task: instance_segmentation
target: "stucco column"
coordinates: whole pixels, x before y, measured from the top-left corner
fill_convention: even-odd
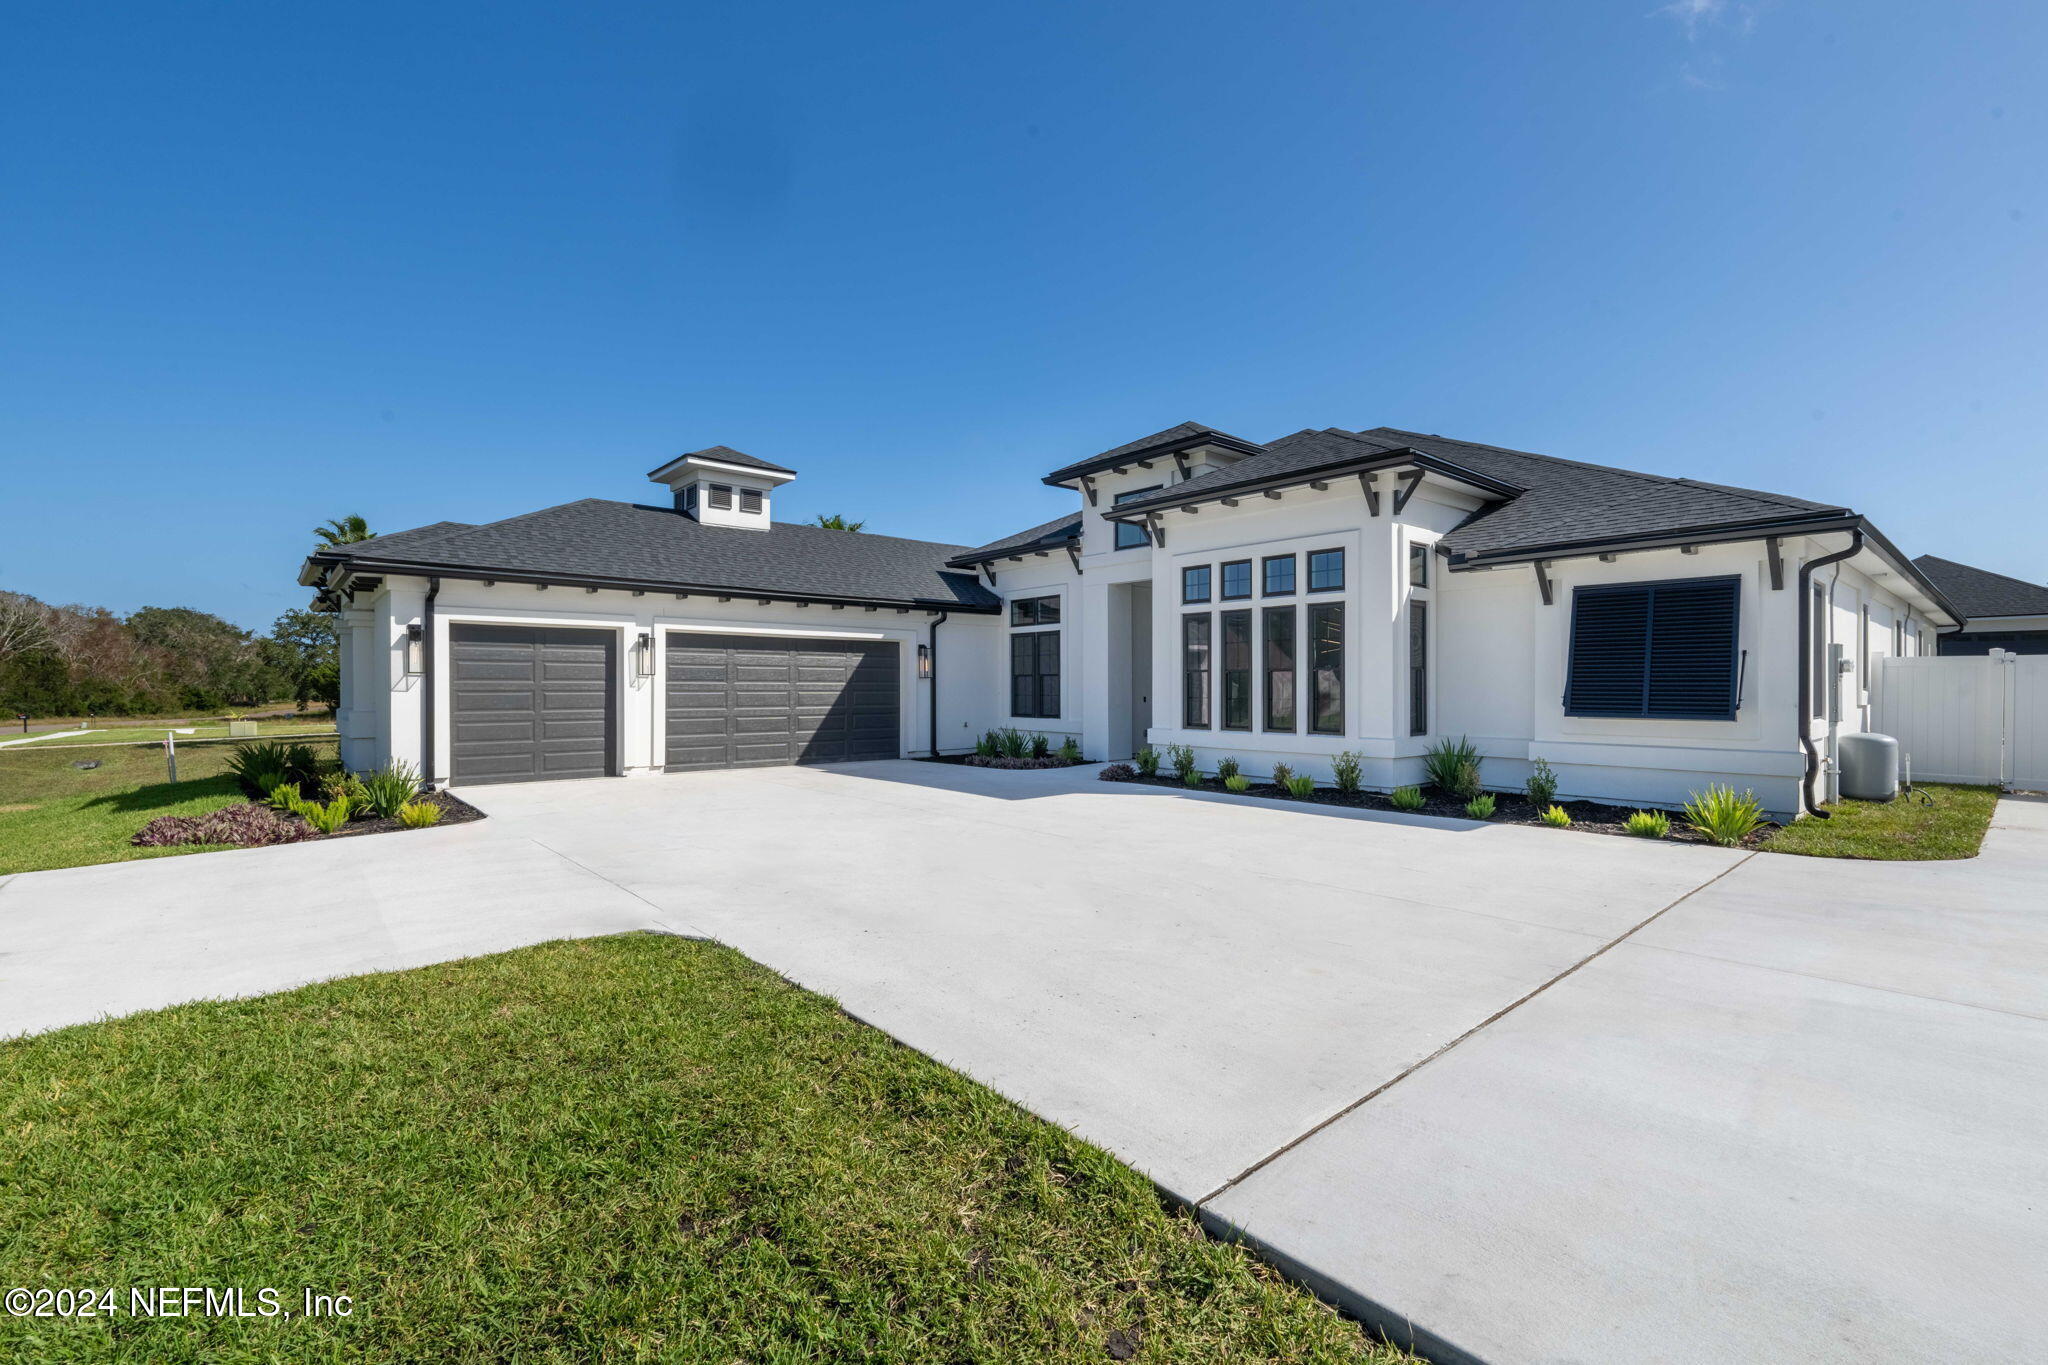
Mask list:
[[[1078,620],[1070,624],[1066,632],[1066,646],[1076,656],[1062,661],[1062,669],[1072,678],[1067,695],[1074,696],[1074,685],[1078,685],[1081,742],[1084,755],[1091,760],[1128,756],[1111,752],[1116,746],[1118,690],[1111,686],[1112,595],[1108,581],[1085,576],[1079,580],[1074,598],[1079,602]],[[1128,700],[1122,702],[1124,729],[1128,729]]]

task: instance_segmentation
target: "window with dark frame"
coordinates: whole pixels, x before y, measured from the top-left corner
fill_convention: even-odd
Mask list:
[[[1431,549],[1430,545],[1419,543],[1410,543],[1408,551],[1408,580],[1410,585],[1416,587],[1428,587]]]
[[[1342,590],[1344,586],[1344,549],[1337,548],[1308,553],[1308,580],[1307,589],[1310,593]]]
[[[1057,594],[1051,595],[1012,599],[1010,605],[1010,623],[1014,626],[1055,625],[1061,621],[1060,600]]]
[[[1189,565],[1182,569],[1183,603],[1206,603],[1211,600],[1211,567],[1206,565]]]
[[[732,487],[724,485],[712,484],[710,488],[710,507],[714,510],[730,510],[733,504]]]
[[[1574,716],[1661,719],[1734,720],[1739,704],[1739,577],[1723,577],[1575,588],[1564,710]]]
[[[1252,612],[1247,609],[1221,612],[1222,688],[1221,728],[1228,730],[1248,730],[1252,728]]]
[[[1115,525],[1114,548],[1118,550],[1143,546],[1151,543],[1151,538],[1145,527],[1117,521]],[[1144,488],[1128,490],[1114,495],[1113,505],[1119,505],[1160,491],[1163,485],[1157,485]]]
[[[1410,734],[1418,736],[1428,734],[1428,602],[1421,600],[1412,600],[1409,604],[1409,676]]]
[[[1211,619],[1207,612],[1183,616],[1183,723],[1185,728],[1209,728],[1210,718]]]
[[[1057,629],[1016,633],[1011,636],[1011,714],[1018,717],[1057,718],[1060,714],[1060,633]]]
[[[1296,556],[1292,554],[1265,557],[1261,563],[1262,585],[1262,596],[1277,596],[1292,595],[1296,588]]]
[[[757,489],[741,489],[740,494],[740,509],[743,513],[758,514],[762,511],[763,503],[763,494]]]
[[[1262,634],[1264,662],[1264,730],[1292,732],[1296,730],[1296,607],[1290,605],[1263,609]]]
[[[1247,560],[1224,562],[1221,567],[1220,599],[1225,600],[1238,600],[1252,597],[1252,570],[1251,561]]]
[[[1344,606],[1340,603],[1319,603],[1308,606],[1307,620],[1309,660],[1311,674],[1310,731],[1321,734],[1344,734]]]

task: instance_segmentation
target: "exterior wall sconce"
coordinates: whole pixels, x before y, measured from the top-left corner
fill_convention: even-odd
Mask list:
[[[404,671],[407,676],[418,676],[424,674],[424,628],[420,622],[412,622],[407,625],[404,649]]]
[[[654,647],[652,635],[648,632],[641,632],[638,637],[633,648],[634,662],[634,676],[638,679],[652,678],[654,670]]]
[[[924,680],[930,679],[932,675],[932,664],[929,644],[922,644],[917,645],[917,675],[919,679]]]

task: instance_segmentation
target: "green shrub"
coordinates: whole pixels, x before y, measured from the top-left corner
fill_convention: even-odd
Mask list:
[[[432,826],[442,818],[443,811],[439,806],[424,800],[411,800],[400,806],[395,817],[405,829],[417,829]]]
[[[295,782],[304,785],[310,784],[316,763],[308,763],[301,772],[293,769],[291,749],[303,750],[310,758],[312,751],[303,745],[288,746],[274,742],[236,747],[224,767],[250,797],[264,798],[273,787],[285,782]]]
[[[1215,770],[1215,776],[1227,784],[1230,778],[1239,774],[1240,770],[1239,760],[1232,756],[1226,756],[1218,761]]]
[[[1464,736],[1455,741],[1448,738],[1441,739],[1427,749],[1424,756],[1425,773],[1431,785],[1454,799],[1468,801],[1479,795],[1481,786],[1480,756],[1476,747]]]
[[[1763,805],[1751,790],[1738,794],[1731,787],[1712,785],[1703,792],[1691,793],[1684,809],[1688,825],[1714,844],[1725,846],[1737,846],[1763,822]]]
[[[320,791],[329,800],[346,799],[353,808],[360,809],[368,804],[367,793],[362,780],[358,775],[344,770],[337,770],[320,779],[318,785]]]
[[[1420,786],[1410,785],[1397,788],[1389,794],[1389,801],[1398,809],[1411,812],[1422,810],[1428,802]]]
[[[351,796],[350,801],[382,818],[396,818],[400,810],[418,796],[420,779],[417,769],[402,761],[396,761],[358,780],[361,801]]]
[[[1294,776],[1291,766],[1283,762],[1277,762],[1272,765],[1270,782],[1276,787],[1285,789]]]
[[[1203,785],[1204,779],[1199,771],[1191,770],[1181,775],[1181,779],[1187,787],[1199,787]]]
[[[1669,835],[1671,824],[1668,816],[1661,812],[1638,810],[1629,816],[1625,824],[1626,833],[1634,836],[1653,839],[1663,839]]]
[[[1483,821],[1491,819],[1495,813],[1498,799],[1491,793],[1484,793],[1466,802],[1465,814],[1470,818]]]
[[[1573,822],[1568,812],[1561,806],[1553,804],[1543,810],[1539,818],[1546,825],[1557,828],[1566,828],[1571,826]]]
[[[1168,751],[1169,760],[1176,776],[1185,782],[1197,770],[1196,757],[1193,747],[1186,745],[1176,745],[1170,747]]]
[[[319,777],[322,764],[319,754],[313,747],[303,743],[293,743],[284,747],[286,779],[296,781],[308,787]]]
[[[267,795],[266,802],[273,809],[283,812],[293,812],[303,799],[299,788],[295,783],[280,782],[272,786]]]
[[[1149,778],[1157,777],[1161,761],[1161,755],[1157,750],[1148,745],[1139,750],[1135,757],[1135,766],[1140,773]]]
[[[347,797],[337,797],[324,804],[308,801],[301,802],[296,813],[321,834],[333,834],[346,825],[352,813],[351,805]]]
[[[1016,728],[1004,728],[993,733],[998,757],[1020,759],[1026,757],[1029,749],[1028,741]]]
[[[1332,762],[1335,785],[1338,791],[1347,795],[1356,794],[1360,788],[1362,777],[1362,756],[1355,751],[1346,750],[1336,755]]]
[[[1041,760],[1050,756],[1051,748],[1049,739],[1044,733],[1033,733],[1029,738],[1029,757],[1036,760]]]
[[[974,752],[976,757],[987,758],[997,757],[998,752],[998,745],[995,731],[989,731],[984,733],[977,739]]]
[[[1071,764],[1077,764],[1083,761],[1082,751],[1075,739],[1070,736],[1063,740],[1057,751],[1059,758]]]
[[[1541,810],[1555,805],[1559,781],[1555,772],[1545,760],[1538,758],[1534,763],[1531,774],[1526,783],[1525,792],[1530,803]]]
[[[1249,790],[1251,783],[1250,779],[1239,773],[1234,772],[1222,778],[1223,785],[1231,792],[1241,794]]]
[[[1309,775],[1303,774],[1291,776],[1284,785],[1289,795],[1296,799],[1305,800],[1312,799],[1316,788],[1315,779]]]

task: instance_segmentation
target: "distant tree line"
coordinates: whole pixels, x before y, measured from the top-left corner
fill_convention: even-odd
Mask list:
[[[100,607],[47,604],[27,595],[0,590],[0,712],[7,716],[140,715],[246,707],[287,698],[304,705],[337,703],[339,687],[336,620],[333,615],[295,609],[280,615],[268,636],[259,636],[210,613],[182,607],[145,607],[125,617]]]

